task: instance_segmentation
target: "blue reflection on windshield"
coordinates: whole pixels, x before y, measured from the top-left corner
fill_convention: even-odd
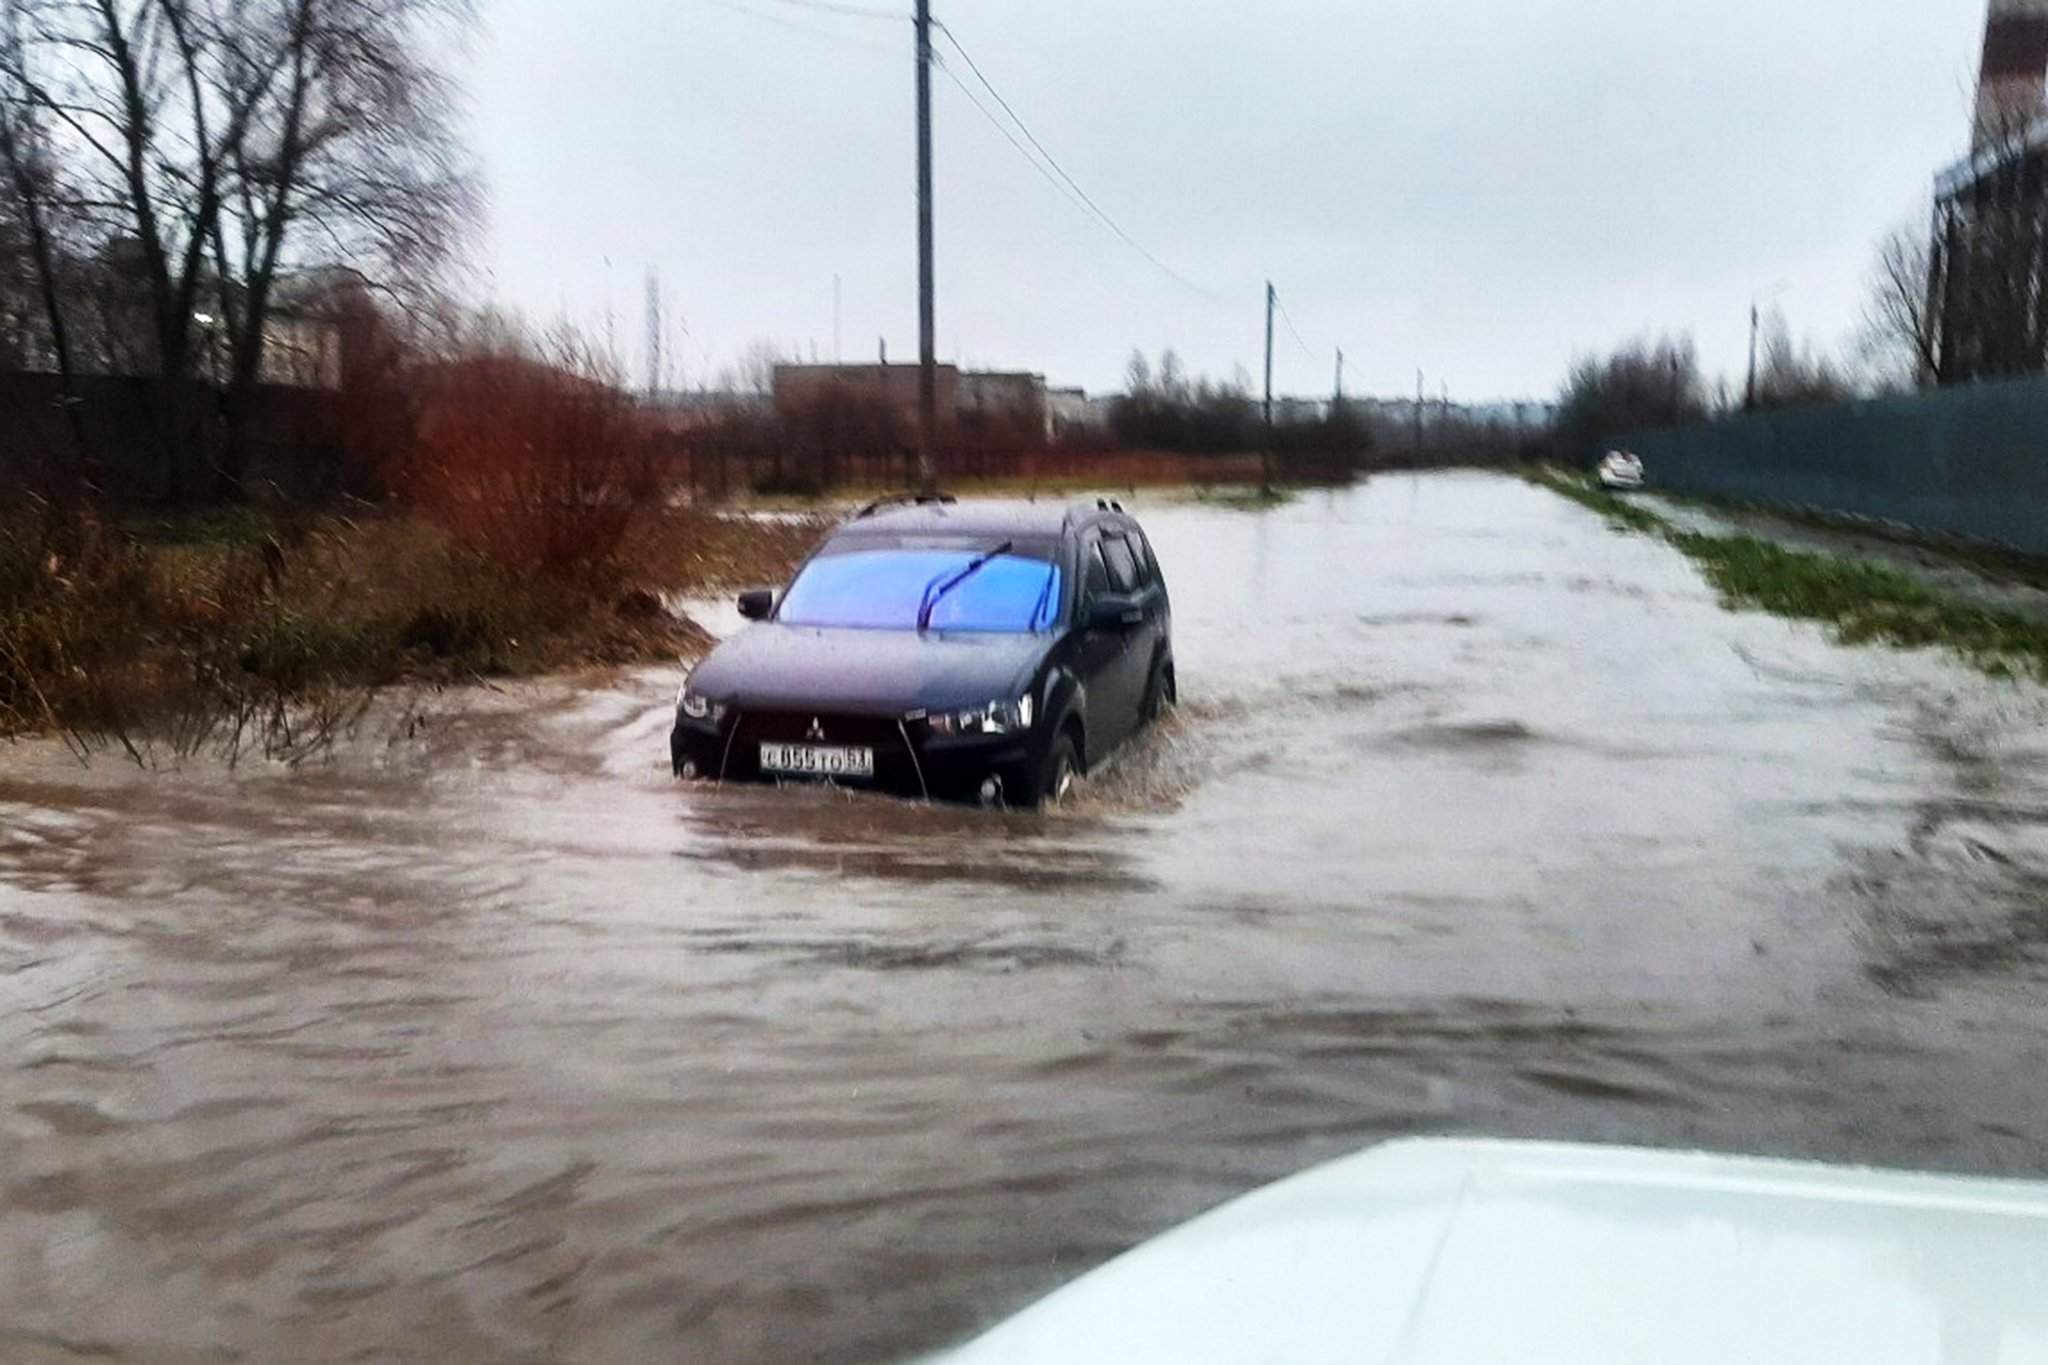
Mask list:
[[[819,557],[807,566],[787,594],[776,620],[789,625],[870,629],[916,629],[925,594],[962,572],[981,555],[976,551],[888,549]],[[1048,628],[1060,611],[1061,570],[1055,563],[1005,554],[990,561],[935,602],[930,623],[933,630],[992,633],[1032,633]]]

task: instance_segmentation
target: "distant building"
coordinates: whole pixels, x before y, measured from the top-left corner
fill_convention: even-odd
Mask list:
[[[772,379],[773,405],[778,412],[791,413],[816,404],[837,390],[886,401],[913,429],[918,418],[920,399],[920,366],[913,364],[821,365],[791,364],[775,366]],[[957,410],[960,373],[956,365],[935,366],[937,407],[942,419]]]
[[[1048,409],[1046,381],[1044,375],[1018,372],[963,372],[959,377],[955,415],[962,422],[985,429],[995,428],[1043,433],[1048,439],[1052,434]]]
[[[771,408],[771,401],[767,395],[735,390],[667,390],[642,397],[640,406],[643,419],[651,429],[671,434],[699,430],[735,415],[767,413]]]
[[[116,241],[95,260],[73,264],[63,301],[75,373],[91,376],[148,377],[158,372],[156,325],[150,294],[136,276],[139,266],[132,244]],[[272,386],[336,391],[343,384],[344,318],[350,290],[361,291],[362,279],[353,272],[322,270],[277,279],[263,327],[263,347],[257,383]],[[46,311],[37,297],[30,307],[21,302],[35,282],[23,276],[0,281],[0,353],[8,367],[31,373],[57,373],[60,366]],[[227,329],[228,304],[243,302],[239,289],[208,278],[197,293],[191,321],[191,374],[197,380],[224,385],[231,377],[230,338]]]
[[[310,389],[337,390],[343,386],[343,331],[338,321],[312,310],[295,307],[274,309],[265,323],[263,349],[258,380],[261,384]],[[228,364],[209,327],[204,333],[208,343],[206,367],[222,372]],[[216,382],[224,382],[228,376],[224,372],[214,374]]]
[[[1036,373],[963,371],[953,364],[936,365],[936,407],[942,426],[994,427],[1003,425],[1053,435],[1054,425],[1045,376]],[[773,400],[776,410],[787,413],[813,405],[834,391],[874,397],[895,409],[908,427],[915,428],[920,405],[920,367],[915,364],[863,364],[859,365],[778,365],[773,372]]]
[[[1559,406],[1554,402],[1537,400],[1505,400],[1466,405],[1461,409],[1465,420],[1476,425],[1522,432],[1533,432],[1547,429],[1554,424]]]
[[[1049,388],[1046,392],[1046,410],[1049,435],[1056,439],[1107,429],[1106,412],[1100,424],[1096,419],[1096,409],[1083,389],[1076,388]]]
[[[1289,397],[1276,395],[1273,400],[1272,419],[1276,426],[1304,426],[1322,422],[1330,409],[1330,400],[1316,398]],[[1253,406],[1262,420],[1264,416],[1263,398],[1254,400]]]
[[[2048,370],[2048,116],[2048,0],[1990,0],[1970,155],[1938,175],[1927,296],[1924,377],[1944,385]]]

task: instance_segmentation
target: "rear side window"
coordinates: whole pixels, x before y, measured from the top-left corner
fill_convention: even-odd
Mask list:
[[[1150,553],[1150,547],[1141,533],[1133,529],[1126,533],[1125,538],[1137,568],[1138,578],[1141,586],[1149,586],[1158,581],[1157,565]]]
[[[1129,546],[1121,536],[1106,536],[1100,544],[1106,563],[1110,582],[1115,591],[1121,593],[1130,593],[1137,590],[1140,580],[1137,562]]]
[[[1110,591],[1110,578],[1100,541],[1091,541],[1084,552],[1085,593],[1092,598]]]

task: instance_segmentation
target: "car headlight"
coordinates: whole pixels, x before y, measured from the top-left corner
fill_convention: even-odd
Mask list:
[[[722,721],[728,709],[725,705],[714,703],[691,690],[686,681],[678,694],[677,709],[680,715],[691,720],[716,724]]]
[[[1034,705],[1031,697],[1026,696],[1013,701],[999,700],[965,710],[933,713],[926,718],[934,735],[945,737],[982,735],[995,736],[1030,729],[1034,719]]]

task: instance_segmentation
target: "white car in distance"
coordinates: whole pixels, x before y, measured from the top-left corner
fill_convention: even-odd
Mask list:
[[[1630,491],[1642,489],[1645,485],[1644,467],[1641,458],[1631,453],[1617,450],[1609,452],[1601,461],[1598,468],[1598,477],[1602,487],[1611,491]]]

